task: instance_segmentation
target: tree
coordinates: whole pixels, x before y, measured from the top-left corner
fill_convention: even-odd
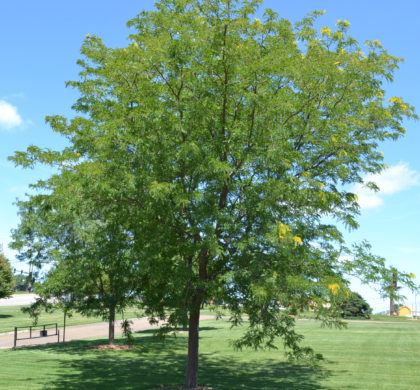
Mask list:
[[[324,26],[319,33],[312,25],[323,12],[314,12],[295,25],[267,8],[262,20],[254,17],[261,0],[162,0],[157,2],[155,11],[141,13],[128,24],[134,31],[126,48],[109,48],[97,36],[87,36],[82,48],[80,80],[68,83],[82,94],[74,106],[81,115],[69,121],[61,116],[47,117],[52,129],[68,138],[69,146],[61,152],[43,150],[33,145],[25,152],[17,152],[12,160],[25,167],[39,162],[54,165],[62,172],[72,171],[76,177],[100,171],[103,181],[96,184],[98,192],[89,191],[89,201],[96,205],[111,205],[120,211],[106,217],[107,223],[118,221],[118,212],[125,214],[124,227],[133,243],[131,254],[138,260],[137,275],[147,313],[154,319],[167,319],[168,327],[189,325],[188,354],[185,388],[197,387],[200,306],[202,302],[214,296],[226,303],[231,311],[233,326],[242,323],[243,315],[247,315],[249,328],[236,347],[274,347],[274,338],[281,336],[292,357],[318,358],[311,349],[301,347],[290,313],[313,302],[321,319],[336,323],[337,314],[321,305],[331,298],[330,284],[347,285],[346,276],[352,274],[376,281],[389,274],[384,259],[370,255],[366,243],[347,250],[336,222],[355,229],[359,209],[356,195],[348,191],[350,183],[363,183],[363,174],[381,171],[385,165],[377,144],[384,140],[397,139],[403,134],[402,119],[416,116],[413,108],[397,96],[385,101],[383,83],[391,80],[400,60],[387,53],[378,41],[368,41],[364,49],[348,34],[349,22],[339,20],[334,30]],[[273,300],[290,309],[280,311]],[[343,261],[342,253],[355,255]]]
[[[0,254],[0,298],[7,298],[11,296],[12,290],[15,286],[14,279],[11,267],[9,262],[5,256],[1,251]]]
[[[55,190],[49,195],[32,196],[30,200],[18,202],[21,219],[20,225],[12,234],[14,240],[10,246],[18,249],[22,258],[29,252],[27,248],[34,247],[33,241],[37,242],[39,265],[46,262],[50,263],[50,268],[43,282],[37,286],[36,291],[41,297],[28,311],[36,314],[41,306],[49,312],[59,305],[65,313],[74,310],[86,315],[100,315],[109,321],[109,344],[114,344],[115,322],[115,315],[137,301],[137,280],[132,277],[135,264],[128,255],[130,248],[130,240],[122,224],[113,224],[110,217],[107,223],[103,219],[104,208],[95,207],[78,190],[82,191],[78,182],[71,172],[51,177],[48,185]],[[77,215],[73,212],[77,208]]]
[[[364,299],[360,294],[355,292],[351,292],[345,300],[340,304],[341,314],[342,318],[360,317],[369,319],[372,312],[372,310],[368,303]]]

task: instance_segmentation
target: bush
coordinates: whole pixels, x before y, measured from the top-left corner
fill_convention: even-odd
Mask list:
[[[340,306],[341,310],[341,314],[342,318],[347,318],[356,317],[369,319],[372,312],[372,310],[368,303],[364,299],[361,295],[353,291],[349,296],[347,300],[343,301]]]

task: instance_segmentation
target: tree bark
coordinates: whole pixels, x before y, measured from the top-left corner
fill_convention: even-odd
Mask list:
[[[201,299],[198,299],[195,303],[190,313],[189,322],[188,349],[187,367],[186,376],[185,389],[192,389],[198,387],[198,368],[199,346],[199,326]]]
[[[115,339],[115,306],[111,306],[109,309],[109,339],[108,344],[110,345],[114,345]]]

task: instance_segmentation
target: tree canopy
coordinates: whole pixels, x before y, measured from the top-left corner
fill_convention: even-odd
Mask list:
[[[213,296],[227,304],[235,326],[247,319],[248,329],[236,345],[240,347],[274,346],[273,340],[280,335],[292,357],[318,358],[311,349],[301,347],[291,314],[311,303],[323,320],[336,322],[338,314],[322,305],[346,290],[350,273],[375,282],[390,276],[383,259],[370,254],[368,245],[363,243],[353,248],[346,247],[337,224],[356,229],[359,210],[357,196],[349,191],[349,184],[362,183],[365,174],[379,172],[385,167],[378,145],[381,141],[397,139],[404,134],[402,119],[416,117],[413,107],[398,96],[385,101],[384,81],[391,81],[400,59],[389,54],[378,41],[367,41],[363,47],[349,35],[349,22],[340,19],[334,28],[322,27],[320,31],[313,26],[324,12],[314,12],[295,25],[268,8],[261,19],[254,17],[261,0],[160,0],[153,11],[141,13],[127,24],[132,30],[127,48],[110,48],[97,36],[87,36],[82,46],[80,79],[67,83],[81,93],[73,107],[80,115],[70,120],[58,115],[46,118],[53,130],[66,136],[70,145],[61,151],[44,150],[34,145],[12,157],[16,164],[29,167],[36,163],[53,164],[59,171],[49,180],[36,184],[51,199],[65,199],[60,208],[72,210],[72,218],[85,220],[86,210],[104,210],[100,230],[108,237],[115,229],[125,237],[109,251],[116,256],[125,239],[130,245],[129,254],[146,311],[154,319],[168,319],[168,327],[189,324],[189,337],[186,388],[197,387],[199,316],[202,302]],[[102,237],[81,225],[82,244],[101,242]],[[278,311],[278,304],[289,309]]]

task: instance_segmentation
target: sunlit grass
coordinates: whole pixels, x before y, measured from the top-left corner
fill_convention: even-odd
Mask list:
[[[276,390],[355,389],[365,390],[374,389],[418,389],[420,381],[420,351],[419,324],[415,322],[387,323],[358,322],[349,324],[348,329],[343,330],[320,328],[319,324],[311,320],[299,320],[296,328],[305,335],[305,342],[324,354],[324,376],[312,371],[303,365],[287,362],[284,358],[281,342],[278,350],[264,351],[245,350],[241,352],[232,348],[231,341],[239,336],[243,330],[238,328],[231,329],[227,321],[202,321],[200,337],[200,359],[199,384],[224,389]],[[187,339],[186,334],[180,334],[176,337],[169,336],[164,343],[153,337],[153,331],[135,333],[135,349],[130,351],[104,351],[92,350],[87,347],[107,342],[103,339],[75,341],[69,343],[0,351],[0,389],[146,389],[162,386],[181,385],[184,380]]]

